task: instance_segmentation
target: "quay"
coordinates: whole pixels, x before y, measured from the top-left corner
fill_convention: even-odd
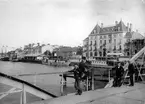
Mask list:
[[[134,87],[122,86],[123,87],[112,88],[100,89],[92,91],[84,92],[83,93],[80,97],[80,95],[70,94],[66,96],[58,97],[60,98],[49,99],[44,101],[40,101],[32,103],[28,103],[31,104],[145,104],[145,83],[143,82],[141,83],[136,83]]]

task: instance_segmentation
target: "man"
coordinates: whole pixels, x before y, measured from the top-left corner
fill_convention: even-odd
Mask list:
[[[88,63],[86,59],[86,57],[82,57],[82,60],[79,64],[80,76],[83,78],[81,79],[86,79],[88,72],[87,68],[88,69],[87,63]]]
[[[130,61],[128,61],[128,65],[129,63],[128,68],[128,72],[130,81],[130,85],[128,86],[134,86],[134,78],[133,78],[135,73],[135,69],[133,63],[130,63]]]
[[[81,81],[86,79],[88,74],[87,67],[86,61],[87,63],[86,58],[87,57],[82,57],[82,61],[79,63],[78,68],[76,65],[75,67],[77,70],[77,72],[74,71],[75,81],[75,87],[77,90],[76,96],[77,95],[81,95],[82,94],[82,90],[80,86]]]
[[[118,62],[117,66],[115,68],[115,75],[114,82],[113,86],[116,87],[120,87],[122,84],[122,78],[124,74],[124,70],[123,67],[122,67],[120,62]]]
[[[73,69],[74,75],[74,77],[75,81],[74,86],[77,92],[76,91],[76,95],[81,95],[82,94],[82,90],[80,86],[81,81],[81,77],[80,73],[81,73],[79,69],[78,65],[74,65],[74,71]]]

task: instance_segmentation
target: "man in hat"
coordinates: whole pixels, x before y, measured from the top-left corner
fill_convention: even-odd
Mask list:
[[[87,66],[87,62],[86,57],[82,57],[82,59],[78,66],[78,68],[76,67],[74,68],[77,68],[77,72],[75,76],[76,81],[75,81],[77,86],[74,87],[78,89],[76,94],[79,95],[83,94],[82,93],[82,89],[80,88],[80,84],[82,80],[86,79],[88,73],[87,69],[88,67]],[[74,74],[75,74],[75,73],[74,72]]]
[[[118,62],[116,67],[115,68],[115,75],[114,82],[113,86],[115,87],[119,87],[123,84],[121,82],[124,74],[124,70],[123,67],[122,67],[120,62]]]

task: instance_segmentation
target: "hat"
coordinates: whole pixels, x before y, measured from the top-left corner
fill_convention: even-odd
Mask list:
[[[86,60],[86,57],[82,57],[83,60]]]

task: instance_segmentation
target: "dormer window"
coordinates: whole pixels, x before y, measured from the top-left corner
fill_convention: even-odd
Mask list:
[[[94,30],[94,33],[96,33],[96,30]]]

